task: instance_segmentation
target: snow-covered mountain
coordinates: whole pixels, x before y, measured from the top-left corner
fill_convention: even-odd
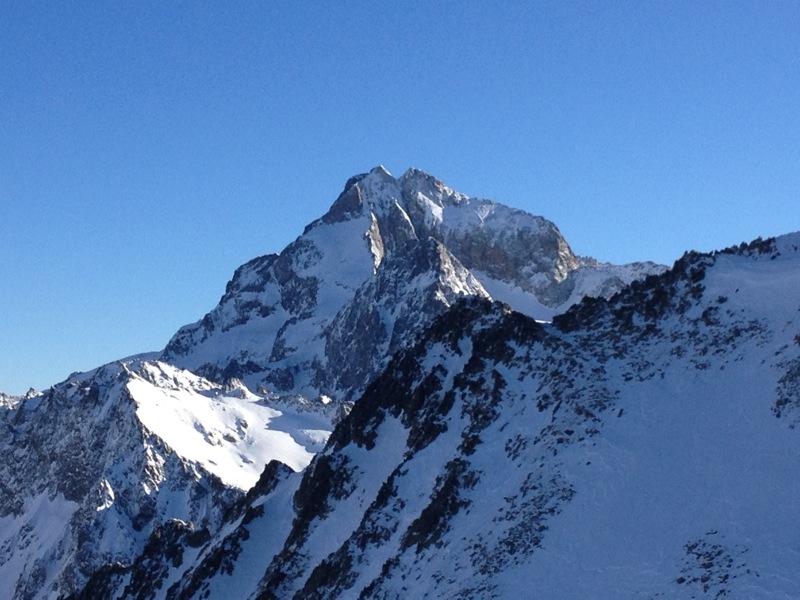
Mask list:
[[[82,597],[212,598],[800,598],[797,541],[800,537],[800,436],[800,233],[711,254],[688,253],[670,271],[629,287],[609,300],[586,300],[550,324],[542,324],[503,305],[478,297],[461,300],[434,321],[413,346],[398,353],[336,428],[324,449],[301,474],[271,462],[256,485],[208,541],[190,545],[180,524],[149,544],[149,553],[131,565],[97,573]]]
[[[0,598],[262,598],[529,597],[533,588],[543,597],[792,597],[800,594],[792,568],[797,539],[796,424],[800,419],[799,235],[795,234],[707,255],[689,253],[670,270],[651,263],[615,266],[575,256],[552,222],[495,203],[461,195],[425,173],[412,169],[398,179],[381,167],[349,180],[329,211],[279,254],[259,257],[237,269],[218,306],[199,322],[180,329],[162,352],[125,359],[72,377],[42,393],[0,398]]]
[[[407,344],[459,297],[476,295],[504,301],[537,318],[548,320],[588,294],[608,297],[633,280],[664,269],[649,262],[616,267],[577,257],[552,222],[500,204],[459,194],[428,174],[412,169],[396,180],[381,166],[366,174],[351,178],[326,215],[309,225],[303,234],[279,254],[256,258],[237,270],[218,306],[200,321],[181,329],[169,343],[160,359],[221,382],[236,376],[254,390],[260,386],[282,393],[298,393],[312,399],[320,395],[352,401],[379,372],[393,352]]]

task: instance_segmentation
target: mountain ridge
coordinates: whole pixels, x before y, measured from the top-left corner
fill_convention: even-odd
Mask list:
[[[775,597],[800,593],[789,564],[796,484],[772,477],[793,472],[800,404],[798,290],[798,233],[711,253],[688,253],[670,269],[649,265],[613,266],[575,256],[552,222],[489,201],[466,197],[417,169],[395,179],[383,168],[351,179],[329,210],[281,253],[257,257],[237,269],[217,307],[193,325],[181,329],[162,353],[123,359],[23,397],[0,396],[0,423],[7,435],[0,447],[0,578],[3,595],[12,598],[85,598],[304,597],[446,595],[518,597],[534,579],[550,598],[601,593],[606,597],[719,596]],[[680,517],[658,494],[698,512],[673,532],[635,501],[637,480],[645,497],[673,519]],[[655,544],[612,512],[613,498],[648,526]],[[703,479],[702,460],[726,475],[733,472],[726,453],[748,469],[740,475]],[[780,510],[780,532],[754,518],[759,506]],[[569,556],[577,548],[599,578],[595,585]],[[613,523],[630,538],[630,552],[625,538],[591,520]],[[583,530],[611,544],[604,555]],[[727,506],[705,489],[743,501]],[[611,576],[616,567],[629,575],[623,586]],[[676,423],[678,444],[661,423]],[[743,441],[738,445],[723,437],[726,427]],[[580,298],[585,291],[603,291],[603,299]],[[662,482],[641,465],[669,474]],[[651,438],[665,458],[647,449]],[[774,488],[763,500],[753,490]]]

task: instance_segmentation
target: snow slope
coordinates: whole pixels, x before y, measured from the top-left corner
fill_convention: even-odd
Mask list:
[[[166,442],[181,457],[215,475],[225,484],[245,491],[254,485],[268,460],[278,460],[296,471],[302,470],[326,442],[331,429],[331,420],[322,410],[301,412],[277,401],[255,395],[241,384],[231,389],[223,390],[207,381],[190,373],[162,363],[144,363],[126,386],[136,404],[136,415],[143,426]]]

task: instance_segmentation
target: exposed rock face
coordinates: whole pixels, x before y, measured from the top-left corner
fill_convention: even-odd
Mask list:
[[[533,316],[548,319],[586,295],[598,293],[609,296],[634,279],[663,269],[651,264],[617,267],[576,258],[553,222],[496,203],[459,194],[429,175],[413,168],[397,180],[380,166],[369,173],[352,178],[326,215],[309,225],[301,236],[281,253],[255,259],[237,270],[218,306],[199,322],[182,328],[167,346],[161,358],[219,381],[239,377],[253,389],[263,386],[281,392],[344,399],[358,393],[384,367],[388,353],[409,342],[459,295],[480,295],[510,301]],[[342,373],[342,349],[337,347],[343,331],[348,331],[348,342],[355,345],[365,364],[351,365]],[[412,281],[422,273],[445,293],[414,289]],[[430,260],[431,240],[437,244],[443,260]],[[425,302],[409,297],[417,292],[425,295]],[[392,322],[395,314],[404,321]]]

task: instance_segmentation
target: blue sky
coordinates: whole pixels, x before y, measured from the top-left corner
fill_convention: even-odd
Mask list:
[[[462,192],[499,201],[554,220],[577,253],[613,262],[653,260],[670,264],[687,249],[709,250],[800,228],[800,4],[792,2],[488,2],[152,2],[108,3],[8,1],[0,4],[0,388],[18,394],[30,387],[45,388],[69,375],[138,352],[160,349],[180,325],[197,320],[215,305],[235,267],[253,257],[280,250],[329,207],[348,177],[383,163],[396,175],[415,165]]]

